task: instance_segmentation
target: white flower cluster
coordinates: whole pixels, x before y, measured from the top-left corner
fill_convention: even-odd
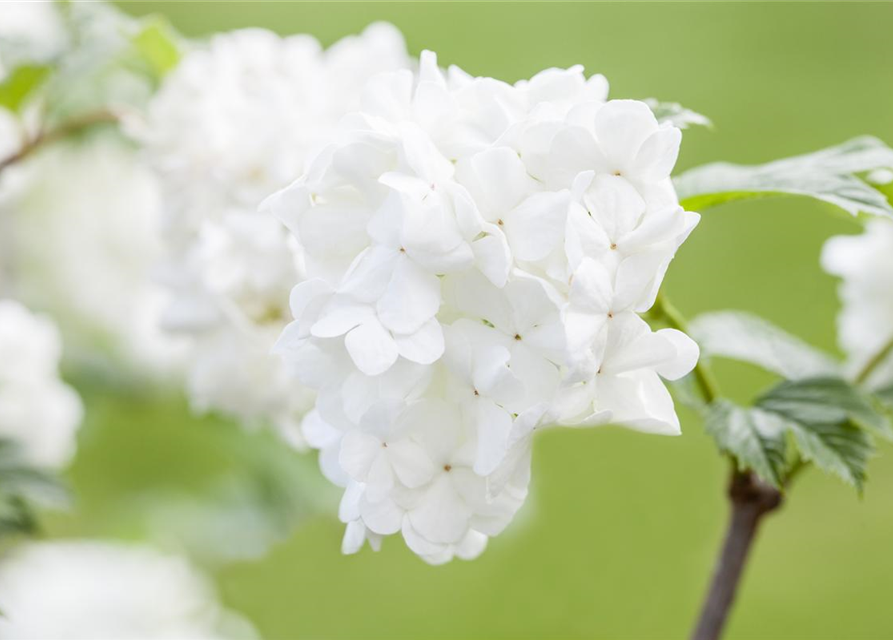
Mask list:
[[[58,366],[61,355],[61,340],[55,325],[46,317],[34,315],[18,302],[0,299],[0,438],[9,439],[21,447],[27,461],[39,467],[56,468],[64,466],[72,457],[76,449],[75,435],[82,418],[83,410],[80,399],[74,391],[59,379]]]
[[[31,639],[171,639],[251,638],[256,636],[249,623],[219,606],[208,581],[181,558],[161,554],[148,548],[116,544],[82,541],[34,543],[18,547],[0,562],[0,638]]]
[[[454,67],[442,73],[432,52],[423,53],[417,75],[406,70],[378,75],[365,86],[361,110],[345,118],[337,135],[309,163],[301,179],[268,199],[265,206],[289,226],[305,255],[307,278],[291,292],[292,321],[276,346],[296,378],[320,394],[303,427],[308,443],[321,450],[321,467],[329,479],[346,488],[339,515],[348,524],[342,549],[353,553],[367,540],[376,548],[382,536],[401,532],[408,546],[430,563],[473,557],[507,525],[526,497],[530,468],[530,440],[534,429],[551,424],[590,425],[612,422],[653,433],[678,434],[680,425],[661,377],[674,380],[693,369],[698,348],[686,335],[670,329],[654,332],[638,314],[650,308],[670,260],[700,218],[681,209],[669,178],[682,136],[677,128],[659,125],[646,103],[607,99],[607,81],[599,75],[586,79],[581,68],[551,69],[512,86],[490,78],[475,78]]]
[[[148,159],[162,180],[165,201],[164,238],[168,254],[162,278],[174,297],[163,321],[167,328],[190,335],[193,365],[189,374],[189,394],[196,409],[229,412],[247,423],[265,422],[275,425],[289,442],[299,442],[299,420],[311,404],[313,395],[290,378],[270,349],[287,321],[286,303],[289,289],[303,275],[302,254],[280,222],[256,213],[261,199],[302,173],[304,159],[329,133],[343,114],[358,108],[361,84],[374,73],[407,67],[410,63],[401,34],[389,24],[373,24],[358,36],[345,38],[324,51],[312,36],[280,37],[266,30],[248,29],[215,36],[208,44],[191,50],[167,79],[148,109],[148,122],[134,132],[145,142]]]
[[[843,278],[838,292],[843,306],[838,318],[838,341],[848,358],[848,365],[853,373],[860,370],[893,339],[893,247],[893,224],[889,220],[877,218],[869,221],[863,234],[852,236],[839,236],[829,239],[824,246],[821,260],[823,268],[829,273]],[[888,362],[878,367],[869,380],[870,385],[878,386],[893,382],[893,363]]]
[[[48,312],[57,319],[65,339],[67,357],[80,363],[107,364],[98,354],[128,363],[138,373],[168,374],[175,369],[179,355],[173,340],[158,327],[157,319],[165,302],[163,290],[152,279],[162,251],[156,231],[161,204],[154,175],[140,163],[134,147],[110,132],[96,133],[89,140],[49,147],[22,164],[5,169],[0,194],[0,233],[0,265],[7,274],[0,283],[14,297],[34,308]]]

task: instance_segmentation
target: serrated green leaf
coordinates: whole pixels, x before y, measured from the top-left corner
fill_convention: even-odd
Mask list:
[[[876,138],[865,136],[850,140],[840,145],[813,153],[753,166],[718,163],[710,164],[687,171],[674,180],[679,197],[686,209],[697,211],[731,201],[788,194],[807,196],[835,205],[854,215],[861,212],[893,218],[893,208],[883,193],[859,177],[863,173],[876,169],[893,166],[893,150]]]
[[[865,478],[865,469],[873,448],[865,432],[853,423],[814,423],[806,424],[791,420],[790,427],[801,455],[805,461],[810,461],[823,470],[837,476],[861,492]]]
[[[44,82],[50,75],[51,69],[50,65],[24,65],[14,68],[0,83],[0,106],[16,113],[27,103],[28,99]]]
[[[866,464],[873,450],[872,442],[866,429],[886,435],[890,428],[885,418],[878,413],[872,403],[850,384],[840,378],[815,378],[782,382],[761,397],[755,405],[762,410],[776,414],[787,421],[801,455],[806,460],[811,461],[820,468],[837,476],[861,491],[864,481]]]
[[[699,315],[689,324],[689,333],[700,346],[702,355],[729,358],[753,364],[788,379],[798,379],[820,376],[832,376],[840,373],[840,365],[829,355],[757,316],[743,312],[733,311],[723,311]]]
[[[777,488],[781,487],[787,465],[787,440],[785,435],[787,428],[785,421],[773,414],[753,408],[743,408],[725,400],[717,400],[709,406],[705,422],[705,429],[712,436],[721,450],[734,456],[741,470],[749,469],[753,471],[762,479]]]
[[[141,57],[145,61],[156,77],[161,78],[178,64],[180,57],[180,51],[174,39],[170,25],[158,18],[153,18],[146,21],[139,32],[132,39],[133,45]]]
[[[710,119],[703,115],[674,102],[661,102],[653,98],[649,98],[644,100],[660,123],[668,123],[681,129],[685,129],[691,126],[699,126],[712,127],[713,125]]]
[[[868,430],[885,437],[890,437],[890,426],[884,416],[880,414],[870,399],[855,387],[841,378],[833,377],[818,377],[799,380],[791,380],[780,383],[758,399],[757,406],[800,422],[811,423],[842,423],[850,421]]]

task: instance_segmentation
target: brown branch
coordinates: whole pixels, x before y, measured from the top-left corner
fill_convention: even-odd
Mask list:
[[[0,161],[0,172],[12,165],[22,161],[46,144],[63,139],[68,136],[98,124],[116,123],[118,119],[117,115],[109,111],[103,110],[76,117],[60,125],[53,130],[40,132],[30,140],[24,143],[20,149],[10,156]]]
[[[720,553],[698,623],[692,635],[692,640],[719,640],[736,594],[750,550],[763,517],[782,506],[782,495],[780,491],[758,479],[752,472],[733,471],[728,494],[731,504],[731,516],[722,549]]]

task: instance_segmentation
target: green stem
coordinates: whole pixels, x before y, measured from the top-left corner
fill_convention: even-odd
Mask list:
[[[868,361],[856,375],[854,380],[857,384],[861,384],[867,381],[870,376],[890,355],[893,350],[893,335],[887,343]]]
[[[670,302],[664,294],[659,292],[652,310],[656,317],[663,319],[671,328],[687,333],[687,320]],[[701,393],[706,403],[710,404],[720,396],[719,388],[708,366],[700,358],[693,371],[694,378]]]

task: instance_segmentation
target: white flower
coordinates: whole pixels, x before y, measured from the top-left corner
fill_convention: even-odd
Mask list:
[[[142,369],[167,374],[177,365],[177,347],[157,326],[156,318],[164,305],[164,293],[152,280],[161,249],[156,233],[159,213],[159,197],[154,176],[141,165],[133,148],[111,135],[98,134],[85,143],[57,144],[20,166],[11,167],[4,175],[3,190],[0,194],[0,216],[9,227],[7,236],[0,239],[0,261],[9,273],[8,289],[33,308],[49,311],[60,323],[70,355],[80,360],[96,359],[97,345],[108,345],[110,354]]]
[[[859,235],[834,237],[826,241],[820,262],[826,271],[841,278],[839,293],[843,307],[838,317],[838,342],[846,354],[851,372],[859,371],[893,339],[893,229],[893,223],[883,219],[873,219],[867,223],[865,232]],[[876,387],[893,381],[893,363],[888,362],[879,366],[868,382]]]
[[[76,447],[75,436],[83,415],[80,397],[59,379],[58,367],[61,354],[61,339],[56,326],[46,317],[32,314],[18,302],[0,299],[0,437],[10,439],[21,447],[27,460],[36,466],[50,468],[62,467],[72,458]]]
[[[476,556],[510,521],[527,496],[532,433],[551,424],[593,425],[613,422],[651,433],[680,433],[673,402],[662,380],[680,378],[692,369],[699,355],[695,343],[677,330],[654,331],[637,315],[650,309],[674,253],[698,222],[698,215],[682,211],[669,178],[682,136],[677,128],[659,124],[645,103],[606,100],[607,84],[601,75],[586,79],[580,67],[548,70],[513,86],[451,68],[445,75],[426,51],[416,75],[405,70],[379,75],[366,84],[361,111],[348,116],[295,183],[270,197],[264,206],[286,223],[305,252],[308,279],[291,292],[292,321],[275,347],[291,371],[320,395],[302,427],[328,478],[345,489],[339,516],[347,525],[342,548],[347,554],[399,531],[411,549],[431,563]]]
[[[163,319],[166,328],[186,335],[191,357],[188,387],[192,403],[197,409],[223,411],[249,424],[272,423],[290,444],[300,445],[298,424],[311,403],[307,389],[289,378],[285,366],[268,352],[286,323],[288,290],[305,276],[305,260],[312,262],[318,246],[312,242],[302,248],[277,219],[256,214],[259,201],[303,172],[304,160],[330,135],[340,117],[359,106],[361,84],[377,72],[407,67],[410,62],[400,33],[389,24],[371,24],[361,35],[348,37],[325,50],[310,36],[281,37],[262,29],[247,29],[216,35],[206,44],[194,44],[149,105],[146,122],[129,122],[135,136],[145,144],[147,158],[160,178],[164,192],[163,238],[167,254],[161,277],[172,295]],[[384,341],[384,328],[370,319],[349,343],[358,343],[361,336]],[[357,357],[371,372],[380,367],[381,355],[357,348]],[[407,271],[391,260],[396,279]],[[437,302],[436,290],[429,297]]]
[[[85,541],[34,543],[21,546],[0,560],[0,637],[23,639],[57,638],[63,639],[113,638],[120,639],[175,639],[252,638],[257,636],[248,622],[217,604],[211,584],[182,558],[165,555],[145,547]]]

